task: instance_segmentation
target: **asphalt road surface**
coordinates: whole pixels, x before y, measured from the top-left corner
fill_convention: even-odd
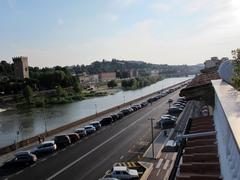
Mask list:
[[[41,180],[45,179],[49,180],[56,179],[64,180],[68,179],[75,180],[96,180],[104,175],[107,170],[112,168],[112,166],[115,162],[128,161],[136,161],[144,153],[151,141],[151,131],[149,118],[159,119],[161,115],[167,112],[168,106],[167,102],[169,98],[176,99],[178,96],[179,90],[172,93],[148,106],[108,126],[103,127],[101,130],[64,149],[60,150],[55,153],[40,159],[37,163],[18,172],[7,177],[8,179],[17,180],[24,180],[28,179],[35,180]],[[158,129],[154,129],[154,136],[156,137],[160,130]]]

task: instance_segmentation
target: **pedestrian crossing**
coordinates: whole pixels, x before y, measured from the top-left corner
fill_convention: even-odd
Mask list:
[[[139,167],[140,165],[136,162],[117,162],[119,163],[115,163],[114,166],[125,166],[129,168]]]

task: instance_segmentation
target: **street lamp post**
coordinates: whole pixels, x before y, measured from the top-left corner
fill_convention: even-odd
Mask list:
[[[154,139],[153,126],[153,122],[154,118],[149,118],[151,119],[147,119],[151,121],[151,130],[152,144],[152,157],[155,158],[154,145]]]
[[[97,116],[97,104],[95,104],[95,108],[96,118]]]

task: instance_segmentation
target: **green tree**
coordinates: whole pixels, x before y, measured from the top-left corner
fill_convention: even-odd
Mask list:
[[[113,88],[117,86],[117,82],[114,80],[112,80],[108,82],[107,85],[109,88]]]
[[[76,77],[73,82],[73,90],[77,93],[81,93],[81,87],[79,81],[78,79],[77,81]]]
[[[59,97],[66,97],[67,95],[66,91],[60,86],[57,86],[56,90],[56,94],[59,99],[61,98]]]
[[[235,61],[234,62],[234,72],[233,83],[235,87],[239,90],[240,88],[240,48],[237,49],[232,51],[232,54]]]
[[[33,97],[33,92],[31,87],[27,85],[24,89],[23,92],[23,94],[25,98],[29,105],[31,103],[32,95]]]

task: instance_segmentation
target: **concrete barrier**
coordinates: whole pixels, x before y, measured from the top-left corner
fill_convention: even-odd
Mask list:
[[[96,118],[96,114],[89,116],[73,122],[62,126],[48,131],[46,135],[46,133],[42,133],[18,142],[5,147],[0,148],[0,155],[2,155],[8,153],[17,149],[18,148],[23,147],[30,144],[38,141],[38,137],[41,136],[48,137],[61,132],[65,130],[69,129],[78,125],[80,125],[93,119]],[[152,93],[133,100],[126,103],[120,104],[122,105],[115,106],[109,109],[102,111],[98,113],[98,116],[102,116],[107,114],[113,111],[115,111],[135,103],[152,96],[158,93],[159,91],[159,90],[157,91]],[[163,89],[163,91],[169,89],[170,89],[181,84],[183,84],[189,81],[190,80],[186,80],[186,81],[179,83]]]

